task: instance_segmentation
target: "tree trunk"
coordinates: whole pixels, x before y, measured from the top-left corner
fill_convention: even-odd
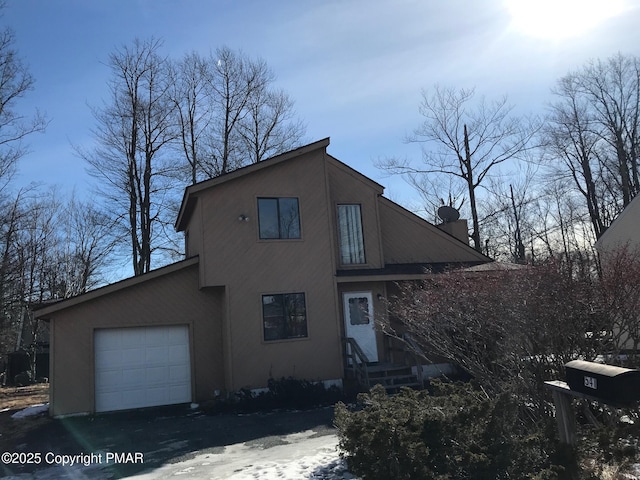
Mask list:
[[[470,208],[472,217],[473,231],[471,237],[474,243],[474,249],[482,253],[482,247],[480,233],[479,219],[477,209],[475,193],[474,176],[469,140],[466,123],[464,126],[464,138],[465,158],[463,159],[464,173],[466,177],[469,195]]]

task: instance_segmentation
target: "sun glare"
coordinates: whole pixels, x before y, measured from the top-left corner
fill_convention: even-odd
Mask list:
[[[572,37],[576,37],[584,34],[605,20],[621,13],[624,9],[625,0],[503,0],[511,16],[513,29],[525,35],[548,40],[560,40]]]

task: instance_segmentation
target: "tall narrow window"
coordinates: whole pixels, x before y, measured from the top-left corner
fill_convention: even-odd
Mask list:
[[[298,202],[298,198],[281,197],[283,198],[258,198],[258,212],[259,234],[260,239],[297,239],[301,238],[300,231],[300,220]]]
[[[344,204],[338,206],[338,230],[340,246],[341,264],[345,265],[352,264],[366,264],[365,257],[361,213],[361,208],[359,204]]]

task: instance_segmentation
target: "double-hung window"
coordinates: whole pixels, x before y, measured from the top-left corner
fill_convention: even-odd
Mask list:
[[[264,338],[265,341],[278,340],[307,337],[307,323],[305,297],[305,293],[289,293],[287,294],[278,294],[262,295],[262,302]]]
[[[361,206],[358,204],[342,204],[338,206],[338,229],[340,252],[341,264],[345,265],[358,264],[366,264],[365,256],[361,212]]]
[[[281,197],[279,198],[258,198],[258,212],[259,234],[259,239],[300,239],[301,235],[298,199],[290,197]]]

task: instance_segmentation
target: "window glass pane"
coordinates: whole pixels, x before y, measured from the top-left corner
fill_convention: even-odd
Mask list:
[[[289,239],[300,238],[300,225],[298,203],[298,198],[280,198],[279,201],[280,229],[280,238],[287,238]]]
[[[280,295],[265,295],[263,298],[263,314],[264,336],[265,340],[274,340],[284,338],[284,328],[282,299]]]
[[[293,338],[307,337],[307,327],[305,297],[303,293],[263,295],[262,299],[264,337],[265,341]]]
[[[368,297],[361,297],[357,298],[349,298],[349,317],[351,325],[364,325],[370,323],[369,312]]]
[[[300,231],[300,224],[298,198],[258,198],[259,233],[260,239],[296,239],[301,238]]]
[[[258,201],[259,227],[260,232],[259,235],[261,239],[275,239],[279,238],[278,206],[278,200],[270,198],[260,198]]]
[[[292,338],[307,337],[306,310],[304,294],[300,293],[284,295],[287,317],[286,322],[287,326],[286,333],[288,338]]]
[[[363,237],[360,205],[354,205],[338,205],[338,228],[340,244],[341,264],[365,264],[365,258]]]

